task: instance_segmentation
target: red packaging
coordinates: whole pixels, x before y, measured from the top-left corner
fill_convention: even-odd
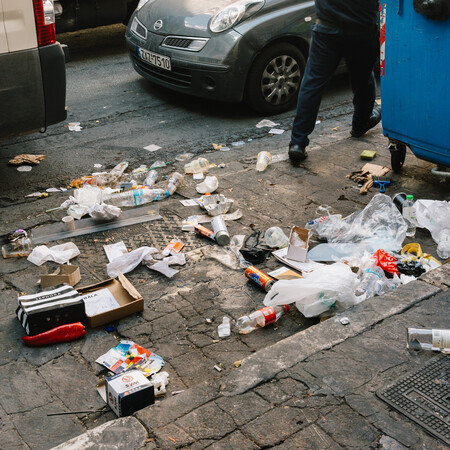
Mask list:
[[[380,267],[385,271],[393,275],[394,274],[399,275],[397,267],[397,259],[382,249],[378,249],[373,256],[375,259],[375,264]]]

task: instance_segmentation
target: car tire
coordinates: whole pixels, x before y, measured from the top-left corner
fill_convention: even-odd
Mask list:
[[[299,89],[306,65],[305,58],[301,51],[295,46],[289,43],[279,43],[265,49],[255,60],[249,72],[246,85],[245,94],[245,101],[252,109],[262,114],[273,115],[284,112],[292,108],[296,104]]]

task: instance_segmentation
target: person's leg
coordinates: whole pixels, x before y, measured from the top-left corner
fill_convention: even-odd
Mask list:
[[[327,83],[333,75],[341,58],[337,42],[341,35],[329,34],[313,31],[309,55],[304,76],[301,85],[298,98],[297,109],[292,128],[291,137],[291,146],[296,145],[305,148],[309,143],[308,137],[314,129],[321,101],[323,91]]]
[[[352,123],[352,135],[359,137],[379,122],[381,117],[381,113],[377,108],[374,110],[375,99],[376,95],[376,84],[373,69],[379,55],[379,33],[375,30],[372,32],[346,36],[346,41],[344,52],[344,58],[348,67],[353,94],[353,99],[354,111]],[[371,118],[373,110],[375,117]]]

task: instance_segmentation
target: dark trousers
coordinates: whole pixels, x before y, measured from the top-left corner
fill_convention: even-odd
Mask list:
[[[299,92],[296,115],[293,122],[291,137],[291,143],[306,147],[309,143],[308,137],[314,129],[321,101],[322,95],[328,81],[332,78],[341,59],[344,58],[349,72],[353,96],[354,111],[352,125],[354,129],[360,129],[364,127],[371,114],[375,102],[376,88],[375,78],[373,72],[374,66],[379,56],[379,35],[377,29],[359,33],[348,33],[330,34],[312,30],[312,36],[309,56]]]

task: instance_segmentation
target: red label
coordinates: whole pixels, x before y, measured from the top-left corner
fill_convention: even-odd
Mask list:
[[[265,319],[265,323],[264,326],[274,323],[276,320],[276,314],[274,309],[272,306],[268,306],[259,310],[263,315]]]

